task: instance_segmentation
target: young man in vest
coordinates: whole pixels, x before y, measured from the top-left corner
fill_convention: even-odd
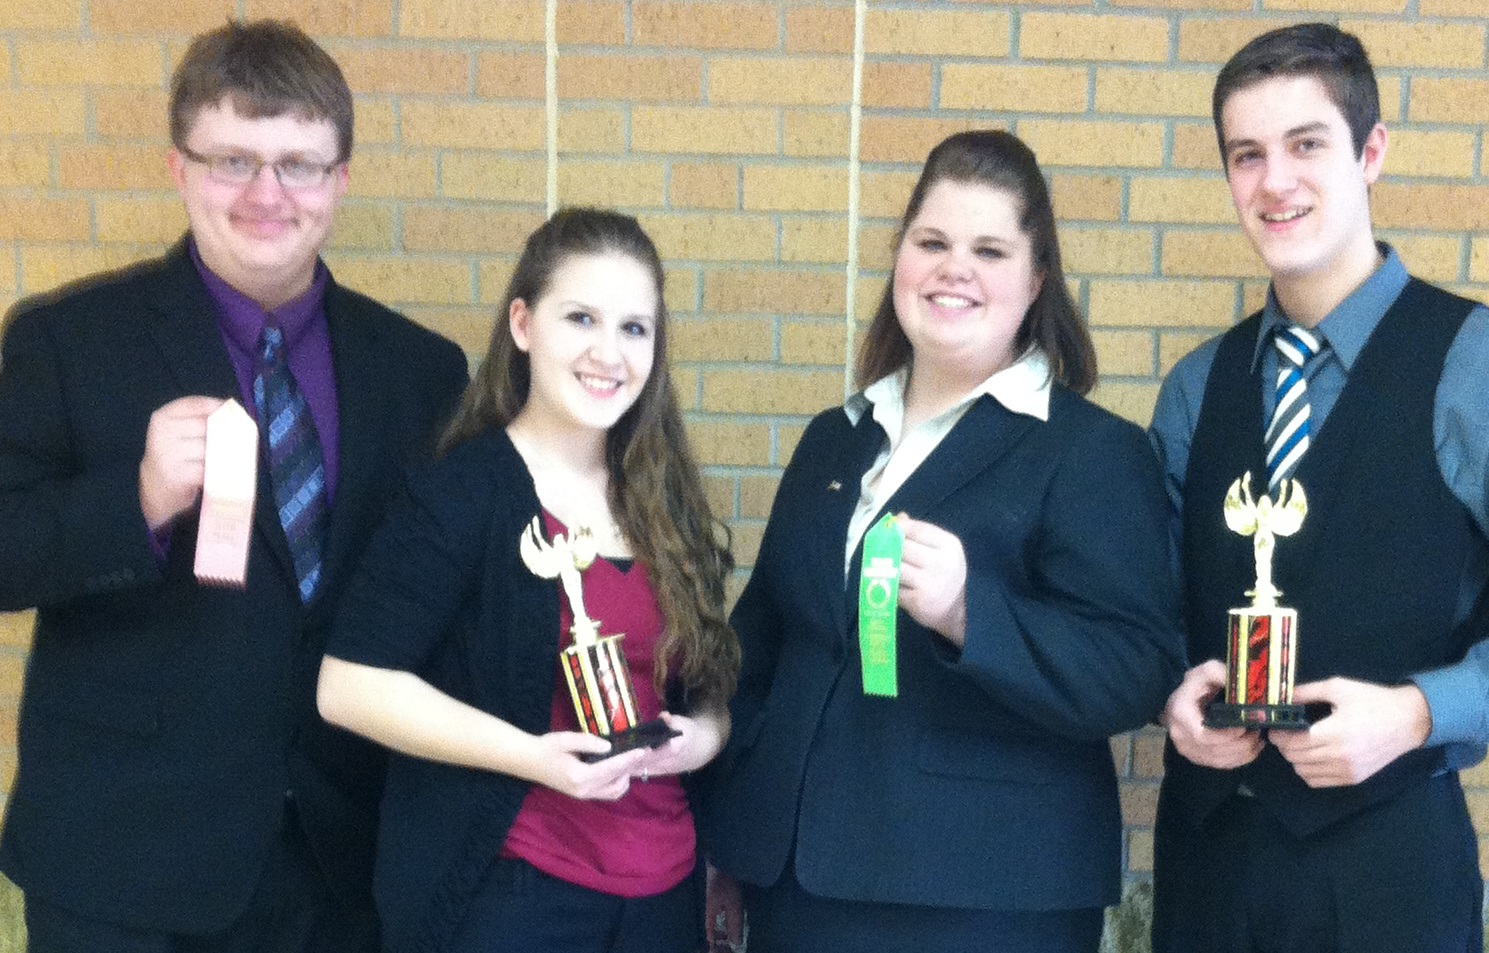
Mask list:
[[[1388,152],[1372,67],[1358,39],[1329,25],[1308,24],[1273,31],[1250,42],[1221,69],[1212,107],[1224,168],[1242,229],[1270,271],[1271,286],[1264,309],[1181,360],[1162,387],[1151,432],[1166,471],[1185,590],[1191,668],[1162,715],[1169,737],[1156,832],[1154,948],[1159,953],[1402,953],[1480,951],[1481,885],[1475,839],[1456,772],[1482,759],[1489,736],[1489,599],[1485,599],[1489,517],[1489,311],[1410,277],[1396,252],[1373,238],[1369,199]],[[1296,731],[1205,728],[1203,711],[1224,684],[1228,608],[1243,605],[1256,580],[1252,539],[1228,531],[1221,506],[1229,485],[1249,470],[1261,488],[1289,476],[1305,487],[1309,511],[1299,532],[1276,542],[1273,579],[1298,617],[1296,702],[1310,707],[1312,728]]]
[[[185,206],[190,232],[163,257],[18,305],[6,323],[0,363],[0,609],[38,608],[21,709],[18,772],[0,843],[0,868],[24,889],[32,953],[167,953],[171,951],[374,951],[379,947],[369,881],[382,762],[374,749],[318,719],[313,695],[329,623],[344,584],[412,459],[427,451],[467,378],[458,347],[336,282],[318,256],[347,185],[352,141],[352,95],[332,58],[293,25],[261,21],[230,24],[194,39],[173,78],[168,166]],[[241,588],[204,586],[194,575],[207,416],[233,397],[259,422],[257,492]]]

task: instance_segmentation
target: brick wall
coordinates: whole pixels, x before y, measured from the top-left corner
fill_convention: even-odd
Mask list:
[[[1480,123],[1489,113],[1484,0],[1013,0],[1009,2],[816,2],[562,0],[556,5],[556,150],[548,157],[545,3],[498,0],[0,0],[0,306],[73,277],[154,253],[177,236],[185,222],[165,171],[165,82],[189,35],[231,16],[295,16],[339,58],[360,98],[352,185],[328,257],[340,280],[393,304],[479,353],[521,239],[542,219],[550,174],[560,202],[616,205],[639,214],[664,251],[682,395],[718,508],[732,520],[740,563],[752,562],[777,478],[809,414],[842,398],[852,322],[870,313],[884,281],[893,224],[928,147],[948,132],[976,126],[1007,126],[1031,143],[1051,176],[1070,276],[1090,317],[1102,364],[1098,401],[1145,424],[1161,376],[1181,354],[1261,300],[1263,270],[1236,228],[1219,168],[1207,102],[1217,66],[1250,36],[1285,22],[1324,17],[1362,35],[1376,60],[1392,139],[1385,180],[1375,189],[1375,220],[1417,273],[1480,299],[1489,289],[1489,212],[1489,170]],[[1148,871],[1161,739],[1143,733],[1114,741],[1128,823],[1128,869]],[[30,618],[0,615],[0,782],[7,790],[14,768],[14,718]],[[1489,771],[1469,776],[1479,829],[1489,832]],[[862,27],[861,121],[854,139],[855,28]]]

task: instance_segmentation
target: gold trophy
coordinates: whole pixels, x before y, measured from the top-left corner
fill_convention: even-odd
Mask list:
[[[581,574],[599,556],[593,535],[587,528],[576,528],[568,540],[560,533],[551,541],[544,540],[539,517],[520,534],[519,550],[524,562],[535,575],[549,579],[558,578],[569,603],[574,620],[570,632],[575,643],[560,652],[560,661],[581,730],[611,740],[612,750],[601,758],[638,747],[656,747],[678,734],[659,719],[638,725],[637,706],[629,670],[620,645],[623,633],[600,637],[600,623],[588,616],[583,601]]]
[[[1277,537],[1291,536],[1300,528],[1307,512],[1307,500],[1301,484],[1294,480],[1280,480],[1276,502],[1268,494],[1255,501],[1250,492],[1250,471],[1231,485],[1224,501],[1225,520],[1230,530],[1253,538],[1256,570],[1256,587],[1246,593],[1253,601],[1249,607],[1229,609],[1227,675],[1223,701],[1216,700],[1207,708],[1205,724],[1215,728],[1307,729],[1304,706],[1292,703],[1296,665],[1297,611],[1277,604],[1281,594],[1272,581],[1272,563]]]

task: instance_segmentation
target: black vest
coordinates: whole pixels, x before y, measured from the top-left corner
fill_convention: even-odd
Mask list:
[[[1446,486],[1439,470],[1433,437],[1434,400],[1447,352],[1474,304],[1412,278],[1383,318],[1357,359],[1338,400],[1294,475],[1307,492],[1309,510],[1300,532],[1277,541],[1273,574],[1285,605],[1298,609],[1297,682],[1336,676],[1399,685],[1412,673],[1459,661],[1474,640],[1484,605],[1464,625],[1453,625],[1465,566],[1478,545],[1472,517]],[[1252,366],[1261,315],[1255,314],[1224,335],[1207,382],[1185,478],[1183,551],[1190,661],[1225,657],[1227,610],[1246,605],[1256,577],[1252,540],[1227,529],[1221,503],[1231,483],[1249,469],[1256,493],[1265,489],[1266,471],[1261,396],[1266,383]],[[1440,749],[1411,751],[1359,786],[1311,790],[1271,745],[1251,764],[1234,772],[1200,768],[1169,749],[1166,764],[1176,797],[1196,824],[1244,782],[1292,832],[1302,836],[1392,795],[1441,768]]]

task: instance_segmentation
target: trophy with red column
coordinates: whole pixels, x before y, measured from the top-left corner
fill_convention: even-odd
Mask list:
[[[659,719],[639,724],[636,699],[629,669],[621,647],[622,633],[600,636],[600,623],[589,616],[584,605],[581,575],[599,556],[591,530],[577,527],[567,539],[562,533],[545,541],[538,516],[522,533],[518,547],[523,561],[540,578],[558,578],[571,609],[573,644],[560,652],[560,662],[581,731],[608,739],[613,745],[607,756],[640,747],[657,747],[678,733]]]
[[[1298,629],[1297,610],[1279,605],[1280,592],[1272,581],[1272,563],[1277,537],[1289,537],[1299,529],[1307,512],[1307,500],[1301,484],[1294,480],[1280,480],[1276,500],[1266,494],[1255,500],[1250,491],[1251,473],[1247,473],[1231,485],[1223,503],[1227,526],[1233,531],[1253,538],[1256,570],[1255,588],[1247,592],[1252,605],[1228,610],[1227,675],[1223,699],[1213,702],[1206,711],[1205,724],[1217,728],[1237,727],[1297,730],[1308,727],[1304,706],[1293,704]]]

